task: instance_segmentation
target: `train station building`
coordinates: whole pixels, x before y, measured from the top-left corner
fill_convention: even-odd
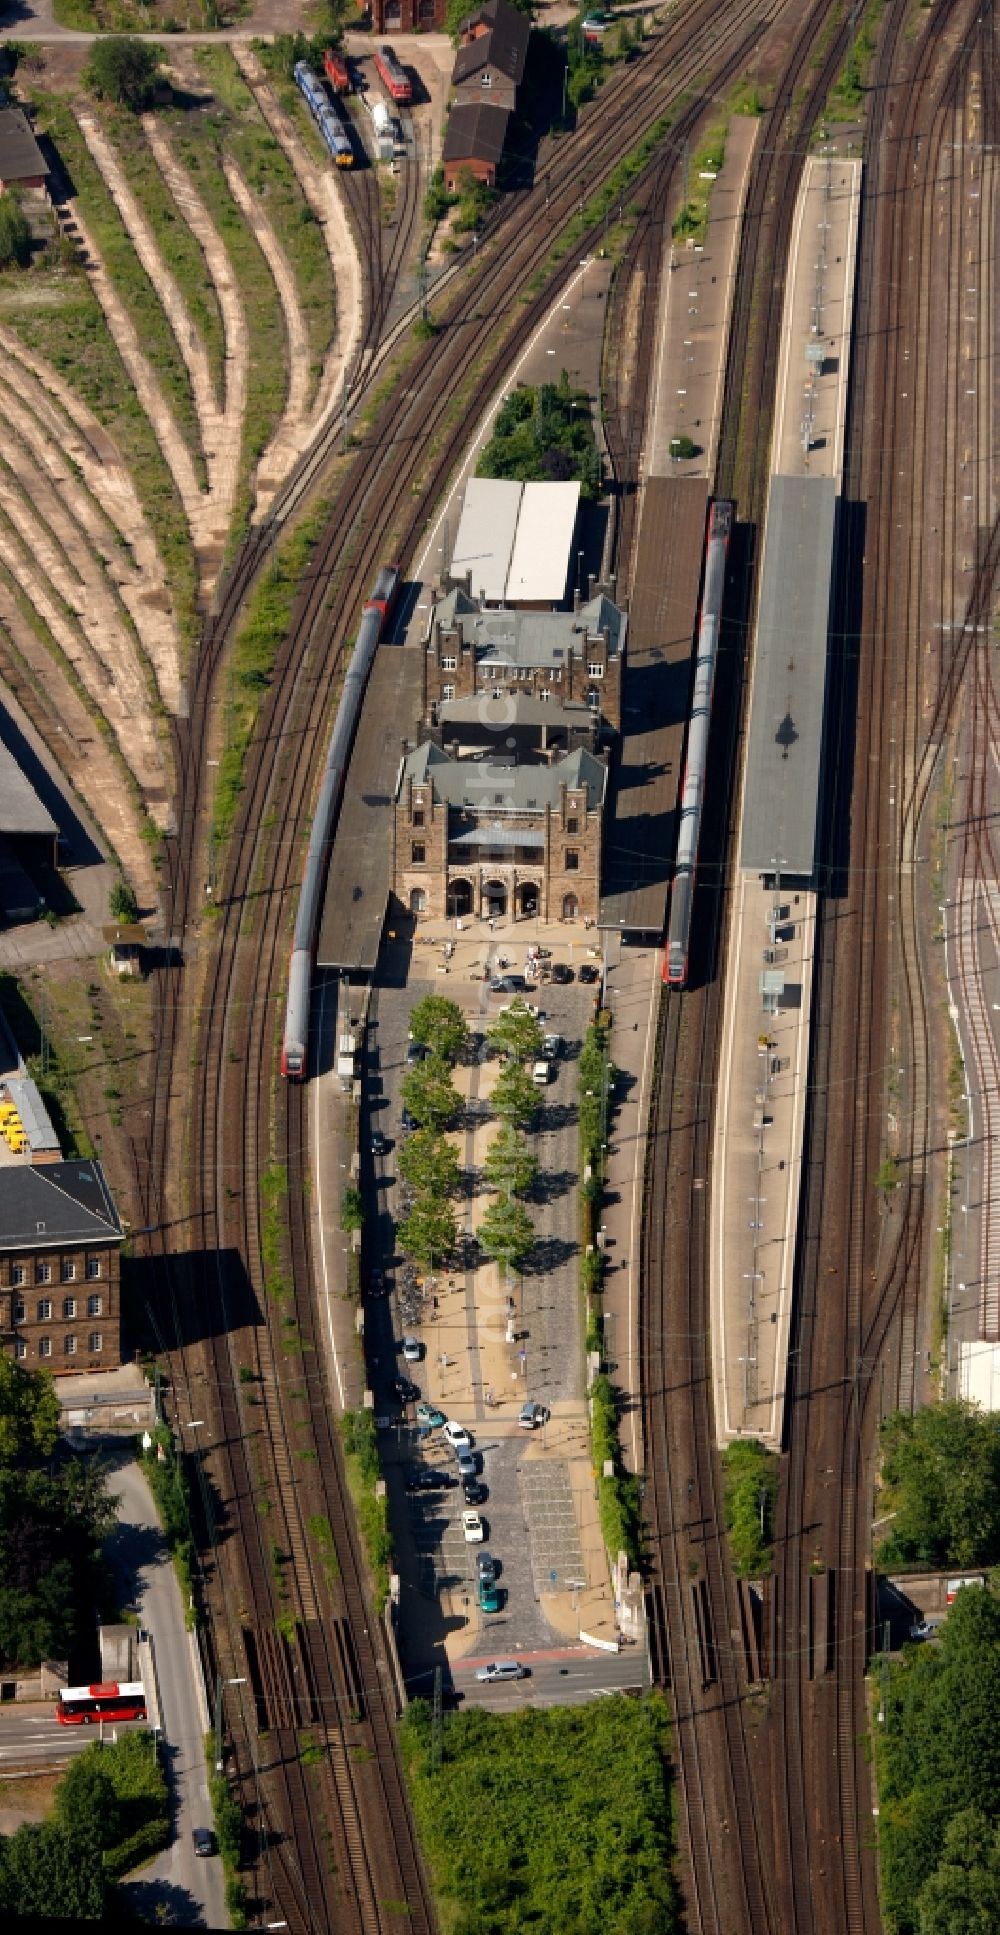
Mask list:
[[[628,622],[626,616],[602,589],[585,603],[577,597],[574,611],[533,612],[513,609],[490,610],[457,585],[432,607],[424,659],[424,723],[434,726],[446,705],[482,696],[496,700],[522,696],[558,706],[585,705],[598,726],[603,722],[617,733],[621,724],[621,688]]]

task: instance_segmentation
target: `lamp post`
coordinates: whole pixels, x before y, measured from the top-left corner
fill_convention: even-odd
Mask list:
[[[222,1721],[223,1691],[226,1686],[240,1686],[247,1683],[245,1676],[226,1678],[217,1674],[215,1700],[215,1740],[216,1744],[215,1765],[216,1774],[224,1771],[224,1763],[222,1741]]]

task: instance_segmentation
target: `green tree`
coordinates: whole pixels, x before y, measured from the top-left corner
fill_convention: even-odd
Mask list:
[[[1000,1828],[977,1809],[966,1809],[953,1816],[945,1832],[941,1863],[922,1887],[917,1898],[917,1935],[995,1935],[1000,1926]]]
[[[109,896],[110,915],[113,921],[123,924],[133,924],[138,919],[138,905],[135,893],[129,883],[120,877],[111,888]]]
[[[542,1026],[523,1001],[515,1000],[496,1020],[488,1030],[488,1039],[495,1051],[522,1061],[537,1060],[541,1052],[543,1037]]]
[[[957,1400],[926,1407],[913,1414],[897,1413],[884,1422],[881,1433],[882,1514],[894,1514],[890,1532],[879,1554],[882,1562],[913,1562],[933,1567],[986,1565],[1000,1561],[1000,1437],[994,1419],[974,1406]]]
[[[490,1094],[490,1105],[494,1113],[503,1120],[519,1127],[527,1127],[534,1117],[538,1102],[538,1093],[525,1069],[517,1061],[509,1061],[501,1071]]]
[[[364,1200],[361,1190],[354,1184],[347,1184],[342,1192],[341,1205],[341,1227],[346,1231],[361,1230],[364,1223]]]
[[[534,1226],[523,1205],[512,1199],[497,1199],[488,1205],[477,1232],[480,1246],[484,1253],[494,1259],[507,1272],[521,1270],[534,1242],[535,1233]]]
[[[459,1112],[459,1097],[452,1083],[447,1064],[433,1055],[407,1073],[402,1082],[402,1103],[419,1127],[442,1131],[452,1126]]]
[[[30,1664],[46,1657],[65,1657],[76,1641],[81,1617],[95,1589],[102,1545],[117,1516],[108,1494],[104,1469],[94,1462],[73,1459],[55,1471],[0,1469],[0,1657],[7,1665]]]
[[[679,460],[685,460],[693,458],[697,453],[697,446],[687,434],[681,434],[671,437],[670,442],[670,454],[672,458]]]
[[[398,1170],[403,1179],[414,1189],[438,1198],[446,1198],[458,1193],[461,1178],[458,1158],[453,1145],[439,1136],[432,1129],[423,1129],[415,1132],[400,1144],[398,1156]]]
[[[55,1807],[55,1818],[62,1827],[82,1844],[93,1845],[102,1850],[112,1849],[123,1835],[123,1815],[111,1770],[100,1747],[91,1747],[70,1763],[57,1789]]]
[[[15,195],[9,189],[0,199],[0,269],[16,266],[26,267],[30,261],[31,235],[30,225]]]
[[[47,1371],[26,1371],[9,1357],[0,1353],[0,1468],[33,1456],[48,1458],[57,1444],[60,1422],[60,1409],[53,1378]]]
[[[538,1162],[528,1148],[523,1138],[511,1123],[503,1123],[488,1147],[484,1166],[487,1180],[503,1196],[523,1196],[530,1190],[538,1174]]]
[[[90,1842],[80,1842],[59,1825],[33,1824],[24,1826],[0,1845],[0,1915],[61,1918],[67,1921],[101,1921],[105,1910],[107,1892],[100,1850]]]
[[[93,40],[89,62],[84,75],[85,83],[98,98],[109,100],[137,114],[152,105],[163,56],[161,50],[153,44],[128,36],[110,36]]]
[[[723,1454],[724,1514],[738,1577],[754,1578],[770,1571],[772,1562],[771,1535],[777,1480],[777,1461],[758,1440],[746,1438],[730,1442]]]
[[[413,1009],[410,1019],[410,1032],[413,1040],[428,1048],[442,1061],[453,1064],[461,1057],[466,1048],[468,1033],[464,1012],[454,1000],[438,994],[430,994],[422,999]]]
[[[427,1270],[434,1270],[454,1250],[457,1239],[457,1225],[453,1209],[448,1202],[425,1197],[415,1202],[409,1213],[398,1225],[397,1234],[402,1249],[419,1266]]]

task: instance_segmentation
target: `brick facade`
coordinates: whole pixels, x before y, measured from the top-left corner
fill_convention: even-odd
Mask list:
[[[0,1255],[0,1342],[28,1370],[47,1369],[54,1373],[112,1369],[120,1363],[120,1280],[118,1244],[92,1245],[43,1250],[19,1249]]]
[[[516,655],[518,663],[505,663],[494,645],[484,646],[475,640],[475,607],[466,599],[467,612],[455,612],[453,620],[433,616],[424,657],[423,682],[423,712],[426,725],[436,724],[437,706],[451,699],[468,699],[483,693],[494,696],[533,696],[562,704],[584,703],[614,732],[620,731],[622,651],[613,649],[609,627],[595,628],[587,622],[586,607],[576,614],[553,614],[552,638],[566,638],[567,644],[558,663],[553,663],[553,651],[540,644],[532,662],[531,647],[520,643]],[[453,596],[441,607],[445,613],[456,604]],[[535,631],[541,641],[545,628],[538,624]]]
[[[446,0],[372,0],[372,31],[379,36],[395,33],[444,32],[446,24]]]

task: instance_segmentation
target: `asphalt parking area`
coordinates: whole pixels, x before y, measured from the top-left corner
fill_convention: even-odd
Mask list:
[[[556,1458],[522,1460],[518,1471],[530,1546],[534,1593],[582,1586],[585,1582],[584,1560],[567,1462]]]

